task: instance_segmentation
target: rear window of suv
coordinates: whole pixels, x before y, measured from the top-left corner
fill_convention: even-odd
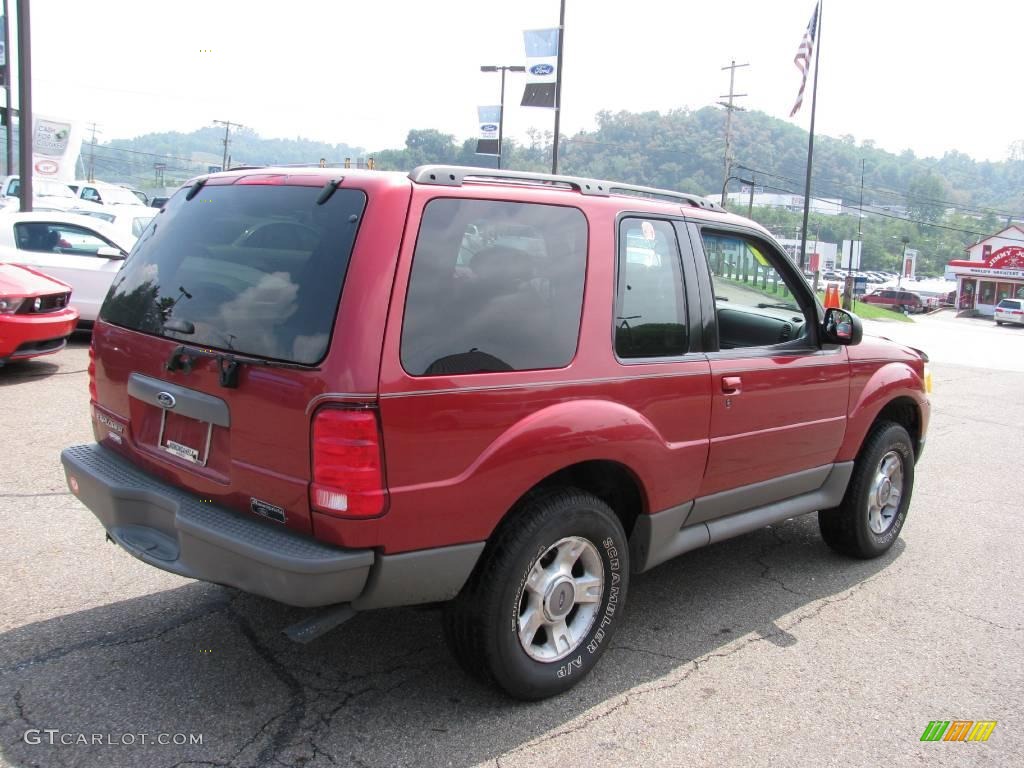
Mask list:
[[[424,212],[415,250],[403,322],[400,359],[405,370],[413,376],[446,375],[564,367],[575,355],[579,330],[585,272],[588,229],[585,216],[579,209],[539,204],[441,198],[429,202]]]
[[[367,201],[363,191],[339,188],[324,204],[317,205],[320,186],[235,184],[205,186],[189,201],[183,191],[175,195],[140,239],[112,285],[101,311],[101,318],[111,324],[200,346],[307,365],[319,363],[326,353],[359,220]]]
[[[1002,309],[1017,310],[1021,309],[1022,302],[1021,300],[1003,299],[997,306]]]

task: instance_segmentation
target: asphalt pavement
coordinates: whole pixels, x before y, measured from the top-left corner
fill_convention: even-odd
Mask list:
[[[924,317],[915,324],[869,323],[869,328],[925,346],[935,362],[932,423],[903,536],[885,557],[857,562],[833,554],[821,541],[812,514],[689,554],[633,579],[626,621],[596,671],[567,695],[536,704],[515,703],[464,675],[443,645],[437,608],[395,609],[363,614],[306,647],[292,644],[280,631],[305,613],[234,591],[157,572],[106,542],[95,518],[66,491],[57,453],[66,445],[90,440],[85,343],[79,341],[56,357],[0,369],[0,723],[0,766],[504,766],[990,766],[1018,766],[1024,753],[1024,627],[1021,510],[1024,443],[1024,330]],[[987,743],[921,742],[919,738],[931,720],[998,721]]]

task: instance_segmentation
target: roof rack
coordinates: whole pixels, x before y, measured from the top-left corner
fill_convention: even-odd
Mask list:
[[[544,185],[559,186],[573,189],[585,195],[602,196],[606,197],[612,194],[624,194],[663,200],[669,202],[684,202],[692,206],[713,211],[726,212],[722,206],[697,195],[649,187],[595,179],[521,171],[440,165],[424,165],[413,169],[407,176],[416,183],[458,187],[463,185],[466,180],[477,181],[505,181]]]

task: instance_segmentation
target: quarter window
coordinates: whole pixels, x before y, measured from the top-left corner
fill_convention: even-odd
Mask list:
[[[429,202],[424,211],[413,261],[403,323],[400,358],[405,371],[415,376],[447,375],[565,367],[574,356],[578,338],[586,264],[587,224],[582,212],[574,208],[522,203],[441,198]]]
[[[628,218],[620,224],[614,336],[615,350],[619,358],[652,358],[683,355],[688,349],[685,302],[683,297],[679,249],[674,229],[668,221]]]

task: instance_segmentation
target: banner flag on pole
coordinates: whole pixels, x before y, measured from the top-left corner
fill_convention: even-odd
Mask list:
[[[499,155],[499,124],[501,116],[501,105],[478,106],[479,131],[476,154]]]
[[[797,51],[794,62],[801,73],[802,78],[796,101],[790,114],[792,118],[801,107],[811,60],[813,53],[817,28],[819,5],[816,4],[814,11]]]
[[[527,61],[526,65],[528,78],[521,105],[527,107],[555,108],[558,46],[559,32],[558,28],[524,31],[524,37]]]

